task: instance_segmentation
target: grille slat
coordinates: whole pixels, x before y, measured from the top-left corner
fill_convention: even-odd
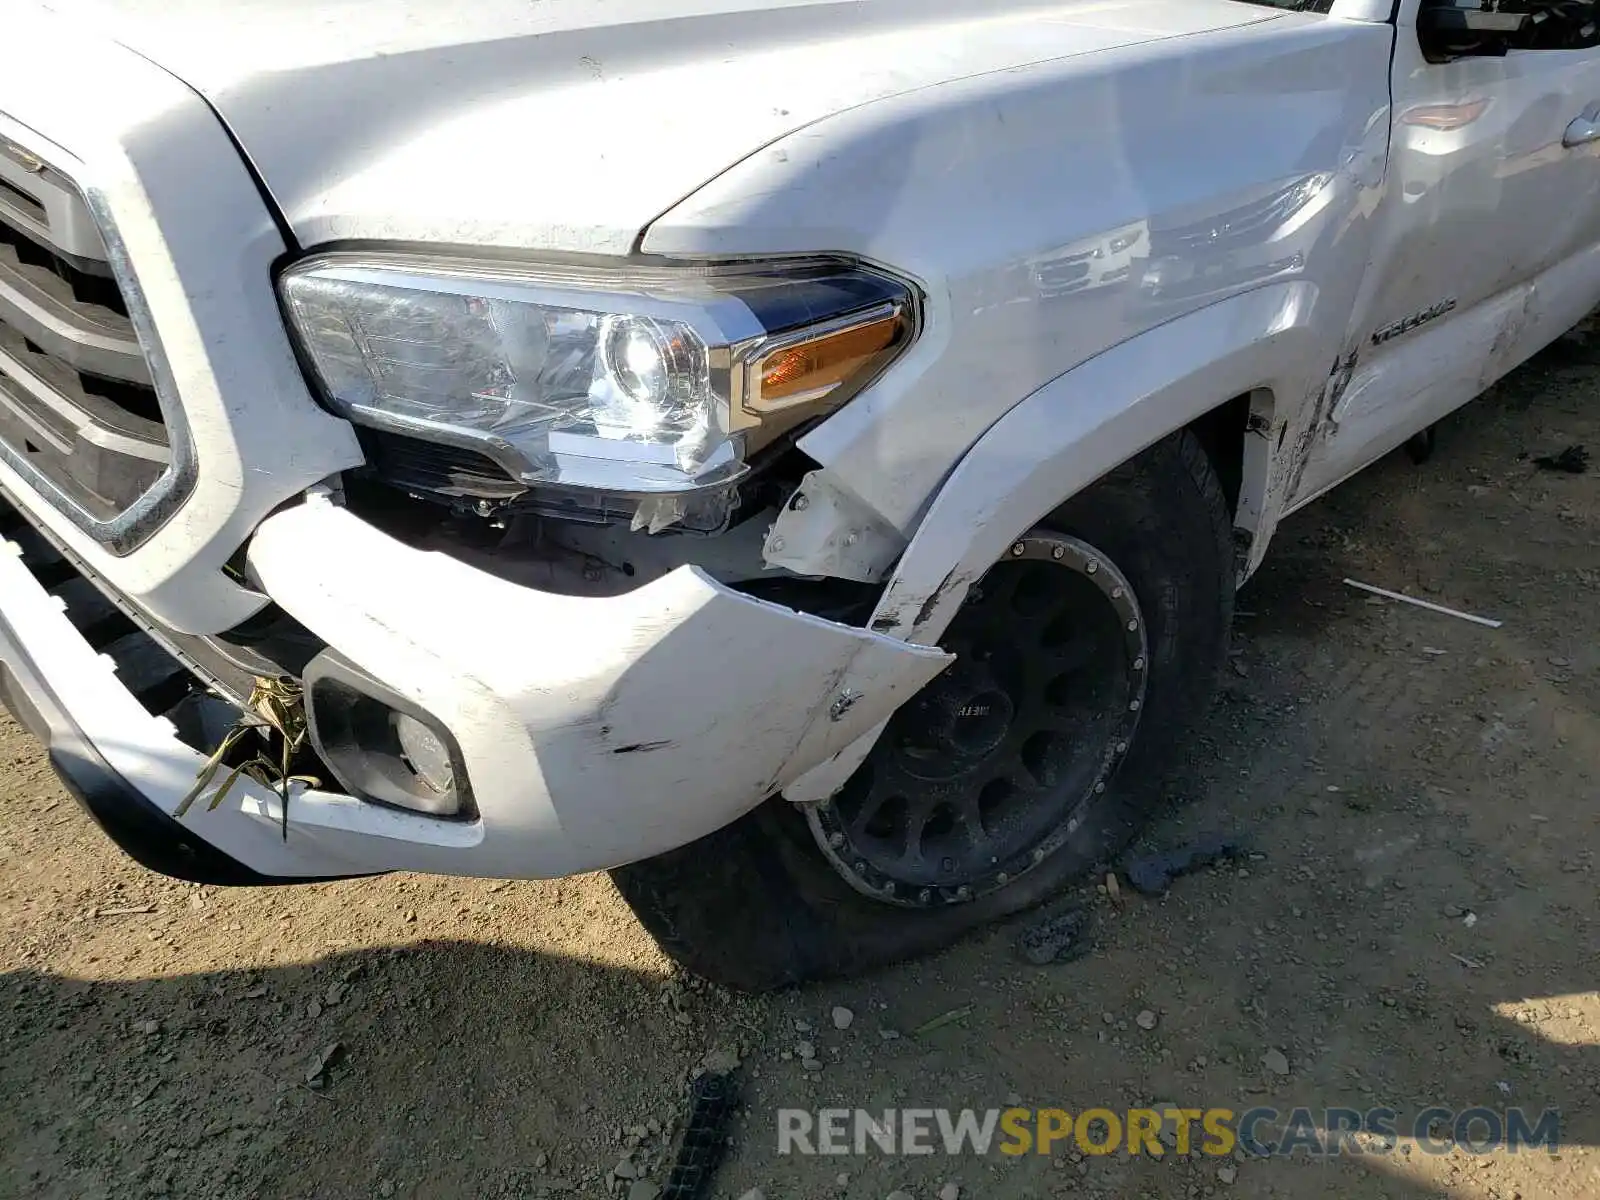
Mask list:
[[[53,271],[23,263],[14,246],[6,243],[0,233],[0,322],[78,371],[150,387],[151,377],[131,323],[125,315],[104,306],[79,300],[68,282]]]
[[[0,179],[7,186],[0,194],[0,222],[21,230],[24,234],[91,273],[111,277],[103,241],[89,209],[70,181],[38,157],[0,137]]]
[[[169,436],[147,361],[106,258],[105,244],[85,201],[62,175],[21,148],[0,138],[0,279],[0,458],[25,473],[31,472],[95,522],[110,522],[127,511],[162,477],[172,457]]]

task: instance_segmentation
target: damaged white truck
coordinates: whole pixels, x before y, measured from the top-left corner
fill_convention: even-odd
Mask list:
[[[99,824],[144,865],[187,879],[259,885],[403,871],[530,879],[606,868],[661,945],[705,976],[753,988],[857,969],[924,950],[1057,891],[1131,837],[1206,706],[1226,647],[1234,586],[1258,566],[1281,518],[1437,421],[1578,321],[1600,298],[1600,56],[1589,4],[1184,0],[476,0],[9,0],[0,34],[0,691]]]

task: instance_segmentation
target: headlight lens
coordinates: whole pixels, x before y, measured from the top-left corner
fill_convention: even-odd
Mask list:
[[[330,406],[358,423],[465,446],[490,456],[525,484],[556,484],[642,494],[689,491],[726,482],[741,472],[743,452],[810,415],[841,402],[875,376],[909,343],[915,325],[914,299],[906,286],[878,273],[827,260],[762,267],[743,265],[624,272],[444,262],[389,256],[327,255],[290,268],[280,283],[287,313]]]

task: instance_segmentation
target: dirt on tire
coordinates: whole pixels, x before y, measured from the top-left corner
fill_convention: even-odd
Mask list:
[[[160,879],[122,858],[60,789],[35,742],[0,718],[0,1195],[23,1197],[431,1197],[646,1196],[660,1182],[691,1074],[738,1060],[743,1097],[714,1196],[784,1198],[971,1197],[1600,1197],[1600,470],[1571,474],[1533,461],[1584,443],[1600,457],[1600,338],[1568,337],[1440,427],[1434,457],[1419,467],[1397,453],[1286,522],[1260,575],[1242,590],[1225,690],[1193,748],[1192,770],[1142,844],[1167,847],[1209,831],[1245,838],[1251,853],[1183,879],[1159,900],[1088,885],[1078,898],[1094,910],[1092,952],[1064,964],[1035,967],[1016,953],[1024,916],[926,960],[850,981],[754,999],[688,978],[659,952],[603,877],[516,884],[403,876],[301,888],[216,890]],[[1430,1153],[1418,1146],[1331,1160],[1055,1155],[780,1157],[778,1107],[1133,1107],[1159,1100],[1195,1107],[1560,1109],[1557,1153]],[[1503,621],[1493,629],[1360,593],[1348,577]]]

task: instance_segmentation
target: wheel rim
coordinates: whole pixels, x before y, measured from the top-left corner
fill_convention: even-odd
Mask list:
[[[1103,795],[1129,750],[1143,709],[1149,655],[1145,623],[1130,583],[1104,554],[1076,538],[1039,529],[1017,542],[971,591],[942,642],[957,661],[894,715],[868,758],[837,795],[807,810],[814,838],[836,868],[857,889],[880,900],[915,908],[968,902],[1006,886],[1040,865],[1080,827],[1090,806]]]

